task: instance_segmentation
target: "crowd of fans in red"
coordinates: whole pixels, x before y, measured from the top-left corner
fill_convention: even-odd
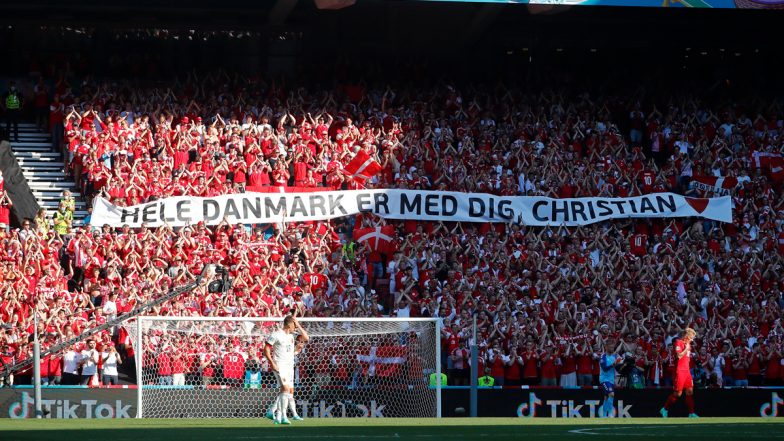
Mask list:
[[[235,285],[227,295],[210,294],[202,287],[155,308],[149,315],[235,316],[279,316],[290,311],[309,316],[436,316],[444,318],[443,351],[450,384],[467,384],[471,314],[478,313],[480,360],[498,384],[596,385],[597,357],[608,338],[633,360],[649,385],[668,385],[675,365],[671,341],[687,325],[699,331],[695,368],[704,385],[780,384],[784,378],[782,257],[784,253],[784,202],[781,185],[754,164],[754,152],[782,153],[784,114],[776,103],[757,108],[685,97],[655,102],[645,96],[569,95],[547,90],[533,92],[512,88],[459,87],[444,83],[435,88],[349,86],[334,90],[310,90],[218,73],[189,79],[175,88],[145,88],[92,82],[74,96],[65,80],[58,83],[49,119],[65,126],[63,149],[69,170],[86,195],[100,195],[121,206],[177,195],[218,195],[260,186],[355,188],[358,184],[342,169],[361,148],[384,167],[368,186],[571,197],[628,196],[665,191],[704,196],[688,184],[694,176],[737,176],[732,225],[698,219],[614,221],[578,228],[534,228],[512,224],[454,224],[412,221],[390,222],[365,216],[315,224],[190,226],[131,229],[73,227],[63,234],[50,228],[46,217],[4,233],[0,320],[6,328],[0,343],[0,356],[5,364],[31,356],[32,313],[37,308],[47,344],[72,336],[195,278],[206,263],[220,263],[230,270]],[[352,229],[391,224],[396,228],[396,252],[386,256],[364,243],[352,243]],[[99,347],[117,343],[130,354],[128,335],[120,328],[114,335],[100,334]]]

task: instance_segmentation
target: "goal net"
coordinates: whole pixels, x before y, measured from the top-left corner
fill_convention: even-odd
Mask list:
[[[440,387],[429,388],[428,375],[435,372],[440,374],[437,321],[433,319],[331,319],[301,318],[300,322],[311,338],[295,360],[294,395],[297,412],[305,418],[348,417],[440,417]],[[281,327],[282,318],[242,318],[140,317],[135,325],[128,326],[137,348],[138,408],[140,417],[159,418],[256,418],[264,416],[270,403],[278,397],[279,385],[262,353],[268,335]]]

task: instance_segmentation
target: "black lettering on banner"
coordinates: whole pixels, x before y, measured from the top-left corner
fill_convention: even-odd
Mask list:
[[[548,219],[539,215],[539,208],[542,206],[547,205],[547,201],[541,201],[541,200],[534,203],[532,208],[532,212],[533,216],[537,221],[542,222],[546,222]]]
[[[258,219],[262,217],[261,198],[257,197],[253,198],[245,197],[242,200],[242,207],[243,217],[248,220],[251,216],[251,214],[254,219]]]
[[[344,195],[332,196],[334,195],[329,195],[329,214],[333,216],[336,212],[336,209],[339,209],[343,215],[348,215],[347,211],[344,208],[341,204],[341,201]]]
[[[191,200],[181,200],[176,205],[176,220],[182,222],[186,222],[191,221],[190,215],[190,207],[185,205],[190,205]]]
[[[648,211],[653,212],[651,213],[656,213],[656,210],[649,198],[645,197],[641,200],[641,213],[645,214]]]
[[[203,216],[205,223],[218,219],[220,216],[220,207],[218,202],[212,199],[208,199],[203,201]]]
[[[622,200],[620,201],[608,201],[613,204],[617,207],[620,214],[625,214],[624,207],[623,209],[623,204],[626,202]]]
[[[388,206],[388,202],[389,198],[387,194],[381,193],[373,193],[374,201],[374,213],[378,215],[383,214],[389,214],[390,212]],[[382,206],[384,210],[382,214],[381,210]]]
[[[430,194],[425,197],[425,214],[432,216],[436,216],[439,215],[438,204],[439,206],[439,196],[436,194]]]
[[[150,223],[155,221],[156,210],[157,208],[156,203],[152,203],[145,206],[142,211],[142,223]]]
[[[277,205],[274,204],[273,199],[268,197],[264,199],[265,209],[265,217],[268,218],[282,214],[285,210],[285,199],[281,197],[277,197]]]
[[[656,196],[659,212],[663,212],[665,211],[664,207],[666,207],[669,212],[676,212],[677,210],[676,204],[673,196],[668,194],[667,198],[660,196]]]
[[[601,199],[596,202],[597,207],[600,211],[597,216],[601,217],[608,216],[612,214],[612,210],[608,205],[608,201],[606,200]]]
[[[293,196],[292,209],[288,215],[293,217],[299,215],[300,213],[307,218],[308,213],[306,208],[304,202],[300,196]]]
[[[490,197],[489,199],[488,197],[489,218],[492,219],[493,219],[495,215],[494,211],[495,207],[495,202],[494,198]]]
[[[124,224],[128,222],[128,217],[131,217],[131,223],[137,223],[139,215],[139,208],[135,208],[131,209],[121,209],[121,217],[120,222]]]
[[[240,220],[240,214],[236,202],[233,198],[228,198],[226,201],[224,215],[227,218],[231,218],[235,220]]]
[[[480,198],[474,197],[469,197],[469,217],[483,217],[485,213],[485,205],[484,201]]]
[[[444,195],[442,201],[442,215],[447,216],[454,216],[457,211],[457,200],[454,196],[448,195]]]
[[[413,200],[409,200],[407,193],[401,193],[401,201],[400,208],[401,214],[412,213],[419,215],[421,214],[421,195],[417,194],[414,195]]]
[[[585,207],[582,201],[572,200],[574,201],[570,201],[572,215],[573,221],[577,221],[578,214],[582,219],[582,221],[587,222],[588,220],[584,212],[585,211]]]
[[[499,202],[498,207],[498,213],[501,218],[505,220],[510,221],[514,218],[514,211],[512,207],[512,201],[504,199]]]
[[[322,217],[327,215],[325,204],[326,202],[323,196],[319,195],[310,195],[309,198],[309,202],[311,209],[311,214],[315,216],[316,214],[316,208],[320,209]]]
[[[359,212],[372,212],[372,204],[370,200],[371,195],[367,193],[358,193],[356,197],[357,204]]]
[[[636,204],[634,200],[633,199],[629,199],[628,202],[632,213],[637,213]]]
[[[558,220],[558,215],[563,213],[563,222],[570,222],[568,201],[563,201],[563,204],[561,208],[558,207],[559,204],[559,200],[553,200],[549,203],[551,203],[551,221],[555,223],[561,223]]]
[[[160,205],[159,209],[160,217],[161,221],[168,223],[172,223],[176,220],[176,216],[174,217],[166,217],[165,214],[166,209],[166,205],[163,201]]]
[[[589,199],[589,200],[586,201],[586,205],[587,205],[589,210],[590,218],[593,219],[596,217],[596,214],[594,210],[593,201]]]

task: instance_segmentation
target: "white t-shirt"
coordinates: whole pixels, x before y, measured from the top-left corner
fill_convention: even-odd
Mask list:
[[[81,355],[73,350],[68,350],[65,354],[63,358],[64,361],[63,372],[71,374],[78,374],[78,363],[81,359]]]
[[[268,338],[267,343],[273,347],[273,360],[280,366],[293,366],[294,362],[295,342],[295,337],[293,333],[287,333],[282,330],[274,331]]]
[[[103,360],[103,375],[118,375],[117,365],[118,366],[116,353],[112,352],[102,352],[101,357]]]
[[[94,355],[98,354],[98,350],[92,349],[94,350],[83,350],[81,354],[82,356],[82,360],[87,360],[85,364],[83,364],[82,369],[82,375],[92,375],[96,374],[97,370],[97,365]]]
[[[117,314],[117,307],[116,302],[109,300],[107,300],[104,304],[103,306],[103,310],[104,314],[108,316],[113,317]]]

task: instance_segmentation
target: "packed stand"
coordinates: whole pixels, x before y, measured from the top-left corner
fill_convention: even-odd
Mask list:
[[[469,350],[473,314],[478,321],[479,372],[493,376],[496,385],[595,386],[602,344],[610,339],[627,360],[620,373],[629,387],[670,385],[675,364],[671,340],[687,325],[698,330],[699,353],[694,362],[695,379],[705,387],[781,384],[784,378],[781,265],[784,252],[784,204],[781,173],[773,166],[782,153],[784,122],[779,102],[755,111],[688,98],[671,99],[666,108],[624,96],[567,95],[555,92],[442,85],[431,89],[356,86],[315,91],[218,73],[200,77],[192,73],[177,88],[141,88],[126,84],[90,83],[76,96],[62,80],[51,105],[50,119],[63,121],[68,170],[87,197],[99,195],[122,207],[177,195],[208,196],[278,187],[345,189],[362,187],[448,190],[557,197],[628,196],[667,191],[702,197],[717,189],[692,184],[717,176],[736,178],[738,186],[724,190],[734,197],[734,224],[698,219],[613,221],[579,228],[407,221],[391,222],[366,216],[310,224],[189,226],[131,229],[72,227],[67,213],[74,211],[67,194],[54,217],[45,214],[6,234],[0,316],[7,329],[0,351],[4,364],[31,356],[32,312],[36,303],[47,345],[101,323],[196,277],[208,262],[228,267],[235,282],[229,295],[209,294],[203,286],[155,309],[149,315],[232,316],[279,316],[291,311],[304,316],[436,316],[444,318],[442,362],[451,384],[469,384]],[[368,183],[353,178],[346,166],[360,150],[378,160],[383,170]],[[133,361],[129,335],[120,328],[97,337],[99,351],[118,345],[118,358]],[[353,232],[369,227],[393,228],[393,243],[355,242]],[[225,347],[201,348],[200,359],[220,359]],[[204,368],[195,362],[178,365],[192,376]],[[82,364],[93,356],[76,346]]]

